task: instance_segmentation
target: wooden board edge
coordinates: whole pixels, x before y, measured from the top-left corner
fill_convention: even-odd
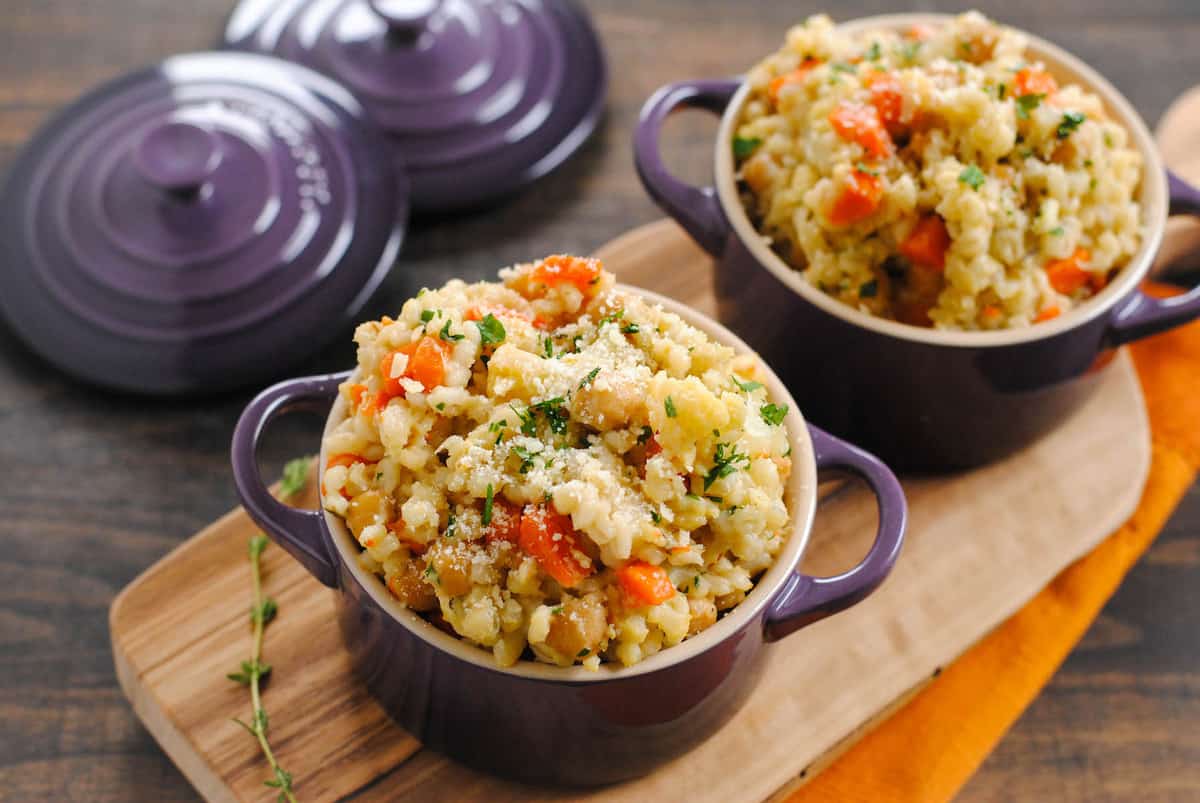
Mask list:
[[[140,684],[140,677],[129,661],[115,634],[112,640],[114,666],[119,684],[137,717],[170,759],[201,796],[210,803],[237,803],[237,799],[225,783],[202,758],[201,754],[165,712],[164,707],[156,701],[146,699],[152,692]]]

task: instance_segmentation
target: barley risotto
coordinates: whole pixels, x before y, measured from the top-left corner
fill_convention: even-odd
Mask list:
[[[753,68],[746,79],[750,89],[732,143],[744,205],[759,230],[786,261],[821,290],[864,312],[920,326],[967,330],[991,330],[1025,326],[1063,315],[1100,291],[1137,251],[1142,235],[1141,211],[1134,197],[1141,181],[1142,159],[1096,95],[1073,83],[1060,83],[1042,64],[1026,57],[1026,36],[970,11],[943,25],[843,33],[823,14],[789,30],[784,47]]]
[[[619,287],[596,260],[555,256],[501,271],[502,283],[452,281],[406,302],[398,318],[365,323],[357,328],[358,370],[340,389],[348,415],[325,436],[322,493],[324,507],[342,517],[363,549],[360,558],[398,600],[444,629],[493,652],[497,665],[510,666],[523,656],[559,665],[579,663],[595,670],[603,660],[631,665],[708,628],[743,599],[778,553],[790,522],[783,491],[791,466],[784,405],[774,404],[759,381],[757,358],[717,343],[678,317]]]

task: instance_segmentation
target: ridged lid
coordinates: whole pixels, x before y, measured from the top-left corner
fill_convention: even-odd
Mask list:
[[[408,202],[383,140],[349,92],[310,70],[260,55],[221,52],[183,55],[101,86],[78,100],[35,135],[16,161],[0,197],[0,308],[15,329],[34,349],[66,371],[107,387],[161,394],[218,390],[274,375],[313,350],[354,316],[391,266],[401,243]]]
[[[388,136],[412,183],[412,203],[416,210],[429,211],[472,206],[511,192],[555,168],[579,148],[600,119],[607,80],[603,51],[585,12],[568,0],[244,0],[231,15],[224,37],[231,47],[273,54],[309,66],[337,80],[353,92]]]

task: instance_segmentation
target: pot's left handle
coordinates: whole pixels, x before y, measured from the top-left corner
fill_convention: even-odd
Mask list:
[[[1150,296],[1137,289],[1126,302],[1114,312],[1110,327],[1109,338],[1113,345],[1120,345],[1182,325],[1200,317],[1200,286],[1183,294],[1163,299]],[[1200,215],[1200,190],[1172,172],[1167,171],[1170,202],[1170,215]]]
[[[893,568],[903,542],[907,519],[907,505],[903,489],[892,471],[876,457],[809,424],[809,430],[818,469],[843,469],[863,477],[876,497],[879,510],[877,532],[872,546],[863,560],[849,571],[828,578],[794,573],[771,603],[764,623],[766,639],[777,640],[805,626],[852,606],[866,597],[880,585]]]
[[[670,114],[681,107],[701,108],[721,116],[741,84],[736,80],[703,80],[674,83],[660,88],[643,104],[634,138],[634,156],[636,169],[645,188],[658,205],[678,222],[700,246],[713,256],[720,256],[729,228],[714,187],[693,187],[672,176],[662,160],[659,145],[662,126]]]
[[[298,410],[327,411],[337,395],[338,387],[350,374],[341,373],[290,380],[275,385],[260,393],[244,410],[235,428],[231,449],[232,469],[238,494],[248,514],[273,540],[287,551],[319,581],[330,587],[337,586],[337,568],[328,551],[323,531],[322,512],[292,508],[279,502],[270,492],[259,471],[257,463],[258,444],[268,425],[279,415]]]

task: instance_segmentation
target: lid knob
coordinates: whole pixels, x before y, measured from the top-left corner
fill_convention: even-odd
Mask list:
[[[220,143],[216,134],[207,127],[183,121],[172,121],[156,125],[143,136],[133,153],[135,166],[145,180],[164,191],[184,195],[195,193],[214,172],[220,163],[222,156]]]
[[[429,20],[442,6],[442,0],[367,0],[369,6],[376,14],[387,23],[392,32],[405,37],[414,37],[425,28]]]

